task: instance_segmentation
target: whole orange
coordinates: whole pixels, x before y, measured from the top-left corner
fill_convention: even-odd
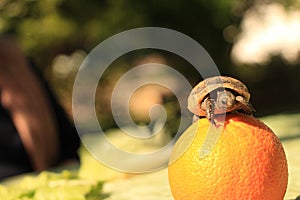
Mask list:
[[[176,200],[241,200],[245,199],[254,200],[283,200],[286,191],[288,176],[287,162],[284,150],[279,140],[269,127],[254,117],[241,114],[230,114],[226,116],[224,128],[217,142],[208,155],[202,158],[199,156],[201,147],[207,133],[210,125],[209,121],[205,118],[199,120],[188,128],[178,140],[175,145],[173,150],[168,168],[169,176],[169,182],[172,194]]]

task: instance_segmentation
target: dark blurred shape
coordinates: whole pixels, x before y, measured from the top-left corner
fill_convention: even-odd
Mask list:
[[[79,138],[74,127],[66,116],[62,108],[57,102],[51,91],[41,75],[32,64],[28,63],[15,43],[11,39],[5,38],[0,39],[0,72],[1,70],[0,79],[0,128],[1,132],[0,149],[0,178],[4,178],[9,176],[31,171],[35,170],[38,171],[61,164],[67,161],[74,161],[78,159],[77,152],[79,145]]]

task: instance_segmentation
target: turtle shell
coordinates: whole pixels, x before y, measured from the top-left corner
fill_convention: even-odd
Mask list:
[[[196,115],[201,116],[205,116],[205,110],[202,110],[200,106],[202,102],[208,94],[217,89],[222,88],[226,89],[230,89],[234,91],[245,98],[246,102],[249,102],[250,96],[250,94],[246,86],[240,81],[234,78],[225,76],[216,76],[214,77],[208,78],[202,81],[193,88],[188,98],[188,109],[193,113]]]

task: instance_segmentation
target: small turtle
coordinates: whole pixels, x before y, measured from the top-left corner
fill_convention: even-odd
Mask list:
[[[193,121],[197,120],[201,117],[207,117],[215,125],[214,115],[223,114],[230,112],[240,112],[246,114],[251,115],[254,110],[249,102],[250,94],[247,88],[243,83],[236,79],[230,77],[222,76],[217,76],[215,77],[207,78],[194,87],[191,92],[188,98],[188,108],[194,115]]]

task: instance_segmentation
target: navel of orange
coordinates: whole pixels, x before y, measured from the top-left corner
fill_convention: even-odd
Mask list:
[[[244,199],[257,200],[283,200],[286,191],[288,176],[287,162],[284,150],[279,140],[270,128],[254,117],[241,114],[230,114],[226,116],[224,128],[218,141],[209,154],[205,158],[200,158],[199,154],[202,144],[209,129],[209,121],[205,118],[201,119],[189,127],[176,143],[173,150],[168,168],[169,176],[169,182],[172,193],[176,200],[240,200]]]

